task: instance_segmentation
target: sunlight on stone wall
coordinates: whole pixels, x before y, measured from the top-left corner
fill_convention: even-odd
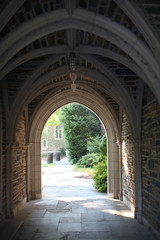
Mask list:
[[[122,185],[123,199],[130,208],[134,208],[135,202],[135,172],[134,153],[134,146],[132,140],[130,128],[126,115],[123,112],[122,131]]]
[[[25,135],[25,120],[23,114],[19,119],[16,130],[16,141],[14,149],[13,162],[13,208],[16,208],[19,203],[21,203],[26,196],[26,154]]]

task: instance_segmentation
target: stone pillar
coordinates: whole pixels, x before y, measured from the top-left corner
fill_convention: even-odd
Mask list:
[[[141,167],[142,169],[141,162],[141,143],[140,139],[135,139],[133,140],[135,151],[135,218],[139,221],[137,222],[142,223],[142,180]]]
[[[109,198],[118,198],[119,190],[119,157],[117,144],[118,143],[109,141],[108,144],[108,162],[107,166],[108,170],[107,181],[108,182],[107,189],[107,193]]]
[[[16,149],[16,143],[14,142],[8,142],[6,145],[6,202],[6,212],[7,218],[12,218],[14,216],[13,209],[13,187],[12,183],[13,175],[13,161],[16,155],[15,153]]]
[[[32,145],[32,143],[27,143],[26,146],[27,151],[26,154],[26,182],[27,186],[26,187],[27,197],[27,201],[30,201],[31,198],[30,193],[30,170],[31,172],[30,163],[30,149]]]
[[[41,142],[34,142],[36,143],[32,143],[30,151],[30,187],[31,199],[40,199],[42,196],[42,192],[41,175]]]
[[[117,144],[119,152],[118,151],[119,155],[119,198],[122,202],[122,143],[119,141],[117,141]]]

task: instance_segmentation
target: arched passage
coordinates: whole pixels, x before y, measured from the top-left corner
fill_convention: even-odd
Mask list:
[[[126,179],[125,193],[130,186],[129,191],[135,187],[134,193],[136,213],[140,221],[147,220],[149,225],[159,232],[160,221],[157,209],[160,205],[159,196],[159,162],[159,147],[160,75],[159,61],[160,57],[159,26],[159,1],[143,1],[115,0],[105,1],[69,1],[65,0],[57,1],[27,1],[21,0],[15,5],[15,0],[10,1],[1,1],[0,27],[1,31],[0,94],[0,172],[1,176],[0,187],[0,220],[11,215],[12,209],[16,208],[20,201],[26,197],[26,180],[25,176],[26,150],[27,146],[27,162],[28,173],[27,171],[28,197],[34,198],[41,194],[39,190],[40,181],[39,174],[40,170],[38,146],[43,125],[51,113],[68,102],[77,102],[83,104],[93,110],[102,120],[108,132],[109,138],[109,153],[112,159],[116,160],[122,154],[122,169],[124,160],[127,164],[126,175],[122,175],[122,180]],[[75,94],[69,90],[71,86],[68,63],[70,52],[74,52],[78,61],[77,67],[79,76],[76,81],[77,88],[82,90],[78,100],[79,89]],[[110,182],[109,189],[116,189],[115,173],[116,169],[115,161],[111,161],[110,168],[114,179]],[[23,183],[15,166],[22,170],[18,162],[24,162]],[[116,140],[120,140],[118,154]],[[117,195],[117,193],[109,191],[110,195]],[[127,159],[126,151],[130,153]],[[20,184],[22,191],[18,188]],[[130,202],[131,198],[127,196]]]
[[[137,122],[137,115],[133,110],[134,105],[129,97],[127,97],[123,89],[115,91],[112,84],[110,85],[105,78],[94,72],[90,73],[88,69],[86,75],[88,79],[99,79],[99,83],[104,82],[103,88],[98,84],[94,88],[94,83],[88,83],[89,87],[81,80],[76,80],[77,89],[74,93],[70,88],[71,80],[61,81],[58,85],[56,81],[50,85],[45,84],[54,79],[55,77],[68,72],[65,66],[58,70],[54,74],[50,73],[46,76],[42,76],[39,80],[39,82],[35,81],[29,91],[21,91],[19,96],[21,99],[21,104],[13,104],[12,108],[17,110],[13,117],[9,119],[10,125],[10,129],[8,137],[10,139],[14,139],[15,124],[18,120],[19,116],[24,110],[29,105],[34,98],[43,94],[43,97],[30,116],[27,125],[27,135],[26,142],[28,143],[27,158],[27,199],[32,199],[41,198],[41,148],[41,135],[44,124],[53,112],[65,105],[72,102],[77,102],[91,109],[102,121],[107,131],[108,137],[108,196],[115,198],[120,197],[121,200],[121,178],[122,174],[121,169],[121,160],[122,162],[121,153],[122,149],[121,142],[121,111],[125,111],[131,130],[131,137],[135,147],[135,154],[133,154],[133,162],[134,160],[136,170],[132,169],[135,175],[135,190],[133,189],[135,202],[132,209],[136,208],[136,216],[138,215],[137,212],[141,211],[141,167],[139,159],[140,159],[140,149],[135,146],[139,142],[139,138]],[[115,98],[120,105],[118,116],[107,99],[104,99],[102,94],[99,94],[97,91],[100,87]],[[131,208],[130,200],[124,202]],[[46,89],[50,92],[45,93]]]
[[[118,198],[120,190],[120,182],[119,177],[120,179],[119,168],[119,152],[117,144],[120,138],[119,128],[115,120],[113,115],[110,110],[106,108],[106,106],[101,100],[89,93],[85,92],[81,93],[82,92],[77,90],[75,94],[71,91],[63,93],[58,94],[50,98],[46,101],[43,104],[35,114],[30,126],[30,131],[29,142],[31,146],[30,150],[28,153],[28,160],[30,163],[28,168],[28,172],[30,175],[28,185],[28,198],[30,199],[41,198],[41,140],[41,136],[44,125],[47,120],[54,111],[63,106],[70,103],[74,102],[79,103],[87,107],[93,111],[102,121],[107,132],[108,138],[108,196],[114,198]]]

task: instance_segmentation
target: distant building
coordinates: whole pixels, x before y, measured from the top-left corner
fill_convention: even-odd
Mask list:
[[[55,126],[53,126],[53,125],[47,128],[47,133],[42,135],[41,144],[42,154],[48,153],[51,152],[57,152],[61,150],[59,149],[65,148],[64,138],[63,125],[59,124],[61,125]]]

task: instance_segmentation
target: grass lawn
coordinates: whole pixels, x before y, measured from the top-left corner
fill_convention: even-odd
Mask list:
[[[81,172],[83,172],[87,174],[88,176],[93,177],[94,172],[94,168],[80,168],[76,165],[74,165],[74,171]]]
[[[49,167],[50,168],[54,166],[56,164],[53,163],[49,163],[51,164],[43,164],[42,167]]]

